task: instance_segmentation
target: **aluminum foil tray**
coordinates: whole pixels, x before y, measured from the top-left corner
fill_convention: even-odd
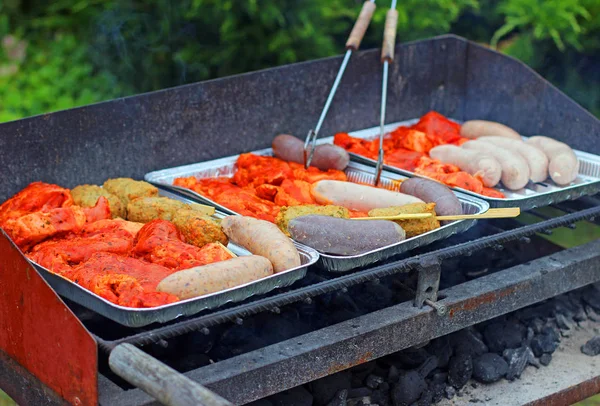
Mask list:
[[[569,186],[559,186],[550,180],[543,183],[534,183],[530,181],[523,190],[513,191],[502,188],[498,188],[507,198],[495,198],[482,195],[460,188],[453,188],[454,190],[486,200],[492,208],[513,207],[518,207],[525,211],[537,207],[541,207],[568,200],[573,200],[586,195],[593,195],[600,192],[600,156],[595,155],[585,152],[574,150],[580,162],[579,175]],[[379,136],[379,126],[349,133],[353,137],[371,140]],[[424,177],[415,173],[385,164],[383,168],[388,171],[412,177]],[[351,160],[371,166],[376,166],[377,161],[350,152]],[[391,124],[385,126],[386,133],[394,130],[399,126],[403,125],[408,126],[416,123],[419,119],[414,119]],[[333,136],[318,140],[318,143],[333,143]],[[522,138],[526,140],[527,136]]]
[[[474,225],[477,220],[462,220],[451,222],[437,229],[403,241],[358,255],[348,256],[338,256],[321,253],[316,266],[331,272],[345,272],[363,267],[395,256],[466,230]],[[223,176],[230,177],[235,173],[238,155],[210,161],[147,173],[144,180],[160,187],[178,191],[195,200],[214,206],[224,213],[239,214],[192,190],[173,185],[175,178],[194,176],[198,178],[207,178]],[[374,183],[374,168],[355,162],[351,162],[345,171],[350,181],[368,183]],[[465,214],[473,214],[486,212],[489,206],[487,202],[459,192],[455,192],[461,203]],[[381,185],[387,189],[399,191],[399,181],[408,177],[397,174],[383,171],[381,177]],[[272,155],[272,149],[263,149],[252,153],[259,155]]]
[[[97,295],[75,283],[63,277],[53,273],[32,261],[30,261],[50,285],[58,294],[83,306],[111,320],[128,327],[141,327],[156,323],[164,323],[185,316],[190,316],[205,310],[215,309],[228,303],[242,301],[252,296],[266,293],[278,288],[285,287],[306,276],[307,268],[317,262],[319,256],[317,252],[307,247],[296,244],[301,260],[301,266],[278,273],[262,279],[201,297],[188,299],[166,305],[150,308],[130,308],[117,305]],[[251,255],[248,251],[230,242],[227,247],[238,256]],[[187,202],[192,202],[180,196],[166,191],[161,191],[160,195]],[[216,211],[215,217],[225,218],[226,214]]]

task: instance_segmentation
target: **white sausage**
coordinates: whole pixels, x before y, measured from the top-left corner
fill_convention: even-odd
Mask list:
[[[481,141],[469,141],[461,145],[464,149],[477,151],[483,154],[491,155],[500,163],[502,170],[501,179],[503,184],[507,189],[514,190],[522,189],[528,182],[530,176],[529,167],[525,159],[520,155],[492,144]]]
[[[388,190],[344,181],[326,180],[322,180],[313,184],[311,188],[311,194],[316,201],[321,204],[332,204],[363,212],[367,212],[376,208],[385,208],[395,206],[401,206],[412,203],[424,203],[421,199],[405,194]]]
[[[191,268],[173,273],[162,280],[158,285],[156,290],[160,292],[164,292],[172,294],[182,299],[186,299],[206,295],[254,281],[269,276],[273,274],[273,269],[270,261],[262,256],[248,256],[238,257],[227,260]]]
[[[496,122],[481,120],[471,120],[464,123],[461,127],[460,135],[463,137],[473,139],[483,136],[500,136],[520,140],[521,136],[514,130],[507,126]]]
[[[429,154],[431,158],[436,159],[442,162],[454,165],[458,167],[462,170],[472,175],[481,175],[483,182],[486,187],[493,187],[497,185],[500,180],[502,171],[499,162],[493,156],[487,155],[483,155],[474,151],[467,150],[453,145],[440,145],[430,150]]]
[[[271,262],[276,273],[295,268],[301,265],[301,260],[298,251],[290,239],[274,224],[267,221],[244,216],[227,216],[221,222],[221,226],[224,232],[229,238],[233,242],[243,247],[252,253],[258,255],[268,258]]]
[[[546,180],[548,176],[548,159],[544,152],[540,149],[523,141],[515,140],[499,136],[485,136],[477,139],[479,141],[487,142],[511,151],[512,152],[521,155],[526,160],[530,170],[530,179],[534,182],[542,182]]]
[[[549,160],[549,174],[552,180],[557,184],[562,186],[567,185],[574,181],[577,177],[579,170],[579,162],[573,150],[566,144],[544,136],[533,136],[527,140],[527,144],[537,147],[545,153]]]

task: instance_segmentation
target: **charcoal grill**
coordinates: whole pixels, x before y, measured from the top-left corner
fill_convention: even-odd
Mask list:
[[[554,205],[554,215],[539,209],[530,212],[538,221],[528,225],[512,220],[481,221],[472,230],[374,266],[339,276],[309,270],[309,277],[292,286],[248,301],[166,324],[155,324],[138,330],[122,327],[73,303],[62,301],[2,232],[0,236],[0,387],[22,405],[155,405],[156,399],[112,373],[108,353],[130,356],[130,366],[174,367],[156,378],[164,396],[202,391],[199,384],[233,403],[240,405],[409,347],[600,280],[600,241],[596,240],[565,250],[542,238],[557,229],[600,218],[600,199],[596,195]],[[0,200],[4,200],[32,181],[41,180],[70,187],[83,183],[101,183],[108,177],[129,176],[140,179],[148,172],[268,147],[275,133],[305,134],[324,99],[342,58],[335,57],[190,85],[36,117],[0,125],[0,156],[4,177],[0,189]],[[431,110],[462,120],[479,118],[504,122],[524,134],[542,133],[567,142],[576,149],[600,154],[600,122],[522,63],[458,37],[443,36],[398,46],[390,72],[387,118],[392,122],[417,117]],[[379,50],[359,52],[344,78],[322,134],[373,127],[377,124],[380,77]],[[341,311],[334,304],[378,286],[394,293],[390,300]],[[560,392],[561,400],[573,402],[598,392],[600,377],[594,377]],[[286,317],[295,327],[275,329],[279,334],[264,335],[266,327],[285,325]],[[206,352],[218,352],[217,363],[207,362]],[[319,315],[332,313],[325,322]]]

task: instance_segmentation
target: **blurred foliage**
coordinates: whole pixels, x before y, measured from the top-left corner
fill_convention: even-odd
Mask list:
[[[165,0],[0,0],[0,38],[11,43],[0,48],[0,122],[41,113],[202,80],[339,54],[362,4],[362,0],[185,0],[175,2]],[[596,114],[600,112],[600,1],[591,0],[406,0],[398,3],[399,19],[398,41],[408,41],[450,32],[493,46],[524,61]],[[361,48],[380,47],[387,4],[378,3],[378,8]]]

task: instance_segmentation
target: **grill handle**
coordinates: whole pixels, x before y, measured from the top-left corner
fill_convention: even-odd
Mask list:
[[[391,62],[394,60],[394,54],[396,38],[398,17],[398,11],[393,8],[387,11],[384,32],[384,41],[383,39],[381,58],[382,62],[386,61]]]
[[[115,347],[110,353],[109,362],[110,369],[119,376],[155,398],[164,405],[169,406],[233,406],[230,402],[211,391],[130,344],[122,344]]]
[[[375,2],[367,0],[364,3],[358,18],[355,23],[346,43],[346,49],[351,49],[354,51],[358,50],[366,31],[369,25],[376,7]]]

